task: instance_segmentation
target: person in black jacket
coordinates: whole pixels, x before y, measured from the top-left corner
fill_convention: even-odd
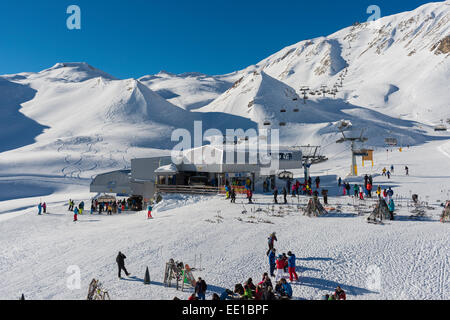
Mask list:
[[[205,300],[206,296],[207,285],[205,281],[201,278],[199,276],[198,280],[195,285],[195,293],[196,293],[199,300]]]
[[[129,275],[129,274],[125,267],[125,264],[124,259],[126,259],[126,257],[124,254],[119,251],[117,258],[116,256],[116,260],[118,267],[118,277],[121,278],[121,271],[123,270],[128,277]]]

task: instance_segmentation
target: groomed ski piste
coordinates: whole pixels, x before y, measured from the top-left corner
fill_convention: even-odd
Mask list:
[[[93,277],[100,280],[112,299],[187,299],[194,289],[186,289],[182,292],[163,285],[165,263],[171,258],[189,264],[194,270],[194,277],[202,277],[208,283],[207,300],[214,292],[220,294],[227,288],[233,290],[235,284],[244,282],[250,277],[258,281],[264,272],[268,272],[267,238],[274,230],[279,238],[274,247],[280,252],[292,251],[297,257],[297,272],[301,280],[293,285],[293,299],[318,300],[325,294],[330,293],[339,285],[346,291],[348,300],[383,299],[450,299],[449,275],[450,259],[450,223],[440,223],[441,204],[449,195],[450,178],[449,143],[440,141],[400,151],[394,149],[388,154],[376,153],[376,167],[366,166],[359,174],[370,173],[374,174],[374,186],[393,187],[397,204],[396,219],[379,225],[367,223],[368,209],[374,202],[366,200],[365,212],[358,212],[353,205],[360,202],[348,196],[341,196],[336,180],[348,166],[348,157],[340,156],[328,162],[312,167],[312,176],[321,175],[324,187],[330,190],[329,207],[340,209],[320,217],[308,218],[297,208],[307,203],[308,197],[288,198],[288,204],[273,205],[273,195],[254,194],[254,204],[249,205],[243,196],[238,197],[234,205],[222,196],[201,196],[163,195],[164,200],[155,207],[152,219],[148,220],[146,212],[116,214],[112,216],[84,213],[75,224],[67,205],[68,198],[88,202],[93,194],[86,193],[87,185],[63,184],[50,178],[34,183],[29,190],[48,192],[44,187],[48,186],[53,190],[51,195],[1,202],[0,229],[1,254],[0,259],[1,288],[0,295],[3,299],[18,299],[23,293],[27,299],[86,299],[89,284]],[[430,207],[424,218],[412,219],[408,202],[411,193],[418,193],[421,201],[427,201]],[[126,266],[131,275],[118,280],[115,258],[119,250],[126,255]],[[68,289],[69,266],[80,267],[81,283],[80,289]],[[381,169],[392,164],[396,167],[391,180],[380,175]],[[46,200],[49,213],[38,217],[36,204]],[[150,271],[151,285],[142,284],[147,265]],[[406,177],[403,169],[407,162],[411,174]],[[363,178],[348,179],[352,183]]]

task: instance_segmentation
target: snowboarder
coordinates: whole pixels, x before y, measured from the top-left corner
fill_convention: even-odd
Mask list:
[[[149,203],[147,210],[148,208],[148,219],[152,219],[153,218],[151,212],[152,214],[152,207]]]
[[[78,207],[75,207],[73,211],[74,213],[74,220],[72,221],[76,222],[77,220],[78,215],[79,211]]]
[[[126,269],[124,259],[125,261],[126,257],[122,252],[121,254],[120,250],[116,258],[116,262],[118,266],[118,277],[121,278],[121,271],[123,270],[128,277],[130,275]]]
[[[288,263],[288,270],[291,283],[295,277],[295,281],[298,281],[298,276],[296,272],[296,256],[290,251],[286,254],[289,256]]]
[[[205,300],[206,296],[207,285],[205,281],[203,279],[199,277],[198,280],[195,285],[195,293],[196,293],[199,300]]]
[[[38,215],[41,215],[42,207],[42,203],[39,203],[38,206]]]

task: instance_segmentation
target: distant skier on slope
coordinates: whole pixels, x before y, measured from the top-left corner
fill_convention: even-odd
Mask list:
[[[42,204],[40,202],[38,205],[38,215],[41,215],[42,208]]]
[[[122,253],[119,251],[118,256],[117,254],[116,260],[118,267],[118,277],[121,278],[121,271],[123,270],[128,277],[130,275],[126,269],[124,260],[126,259],[126,256]]]

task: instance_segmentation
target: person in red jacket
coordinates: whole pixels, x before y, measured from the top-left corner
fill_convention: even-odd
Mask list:
[[[285,274],[284,269],[287,264],[287,262],[283,257],[282,255],[279,255],[277,260],[276,261],[276,269],[277,267],[276,277],[275,281],[277,282],[282,278],[283,278]]]
[[[339,286],[338,286],[335,291],[334,295],[334,299],[337,300],[346,300],[346,294],[344,290]]]

